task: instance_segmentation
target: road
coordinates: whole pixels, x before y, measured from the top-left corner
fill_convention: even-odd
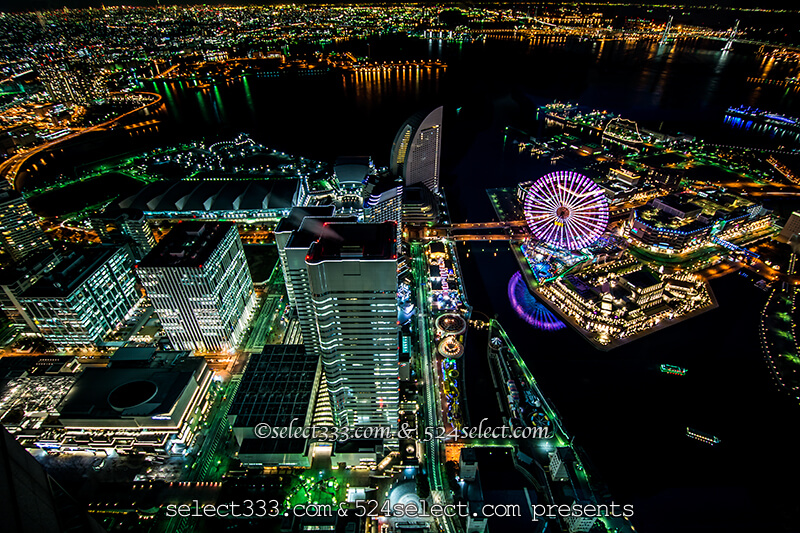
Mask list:
[[[127,93],[154,96],[154,100],[125,113],[105,122],[90,127],[77,130],[64,136],[34,148],[26,152],[20,153],[13,156],[0,165],[0,175],[4,178],[16,188],[16,178],[21,168],[29,158],[62,142],[73,139],[79,136],[92,131],[97,131],[112,125],[117,121],[123,118],[161,101],[162,97],[158,93],[143,92]],[[124,94],[122,93],[111,93],[114,94]]]
[[[218,481],[218,477],[219,471],[214,472],[215,462],[219,445],[227,438],[229,431],[228,413],[241,381],[241,376],[234,376],[228,384],[221,390],[222,398],[218,398],[218,407],[211,417],[211,421],[205,433],[205,437],[196,455],[195,467],[190,470],[187,481],[197,482],[210,481]]]
[[[270,292],[262,297],[259,307],[257,308],[255,317],[251,322],[250,330],[243,348],[244,351],[260,353],[266,345],[273,341],[277,341],[279,337],[282,340],[285,329],[281,322],[282,317],[285,309],[285,300],[282,296],[274,292]],[[274,338],[270,338],[275,331]]]
[[[219,445],[227,440],[229,432],[228,413],[241,381],[241,375],[237,375],[216,394],[223,395],[215,399],[217,403],[209,417],[210,423],[203,436],[203,440],[197,452],[193,466],[186,475],[183,481],[189,482],[191,488],[194,484],[210,481],[219,481],[224,470],[218,466],[227,466],[223,463],[217,463]],[[169,520],[164,529],[165,533],[182,533],[193,531],[196,518],[184,517],[179,515]]]
[[[422,375],[424,395],[423,410],[423,419],[426,427],[445,427],[439,400],[440,396],[438,379],[434,367],[435,360],[431,352],[432,341],[431,336],[431,322],[428,306],[427,283],[425,258],[420,243],[411,243],[411,253],[416,284],[418,308],[417,315],[417,325],[419,332],[419,364]],[[432,497],[434,503],[442,504],[446,502],[449,491],[445,491],[446,486],[442,470],[444,463],[441,439],[431,439],[423,444]],[[454,533],[459,529],[449,516],[437,521],[441,532]]]

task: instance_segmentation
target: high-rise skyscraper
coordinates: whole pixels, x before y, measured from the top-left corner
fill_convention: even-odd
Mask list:
[[[441,138],[443,108],[439,107],[428,114],[422,113],[415,114],[405,122],[396,135],[391,151],[390,162],[390,169],[393,174],[403,178],[405,185],[424,184],[431,192],[439,193]]]
[[[231,223],[184,222],[175,226],[137,266],[137,272],[146,292],[161,320],[162,325],[174,349],[210,351],[234,350],[242,339],[256,302],[251,276],[237,228]]]
[[[284,277],[288,297],[291,306],[296,308],[296,299],[294,293],[294,287],[295,283],[290,282],[290,268],[287,262],[286,246],[294,234],[300,227],[303,221],[307,217],[333,217],[335,209],[333,205],[326,205],[324,206],[318,206],[296,207],[291,210],[289,215],[281,219],[274,230],[275,239]],[[304,261],[301,266],[305,270]]]
[[[22,294],[31,287],[48,272],[54,268],[61,259],[60,255],[51,251],[41,251],[37,253],[29,255],[22,261],[16,263],[0,271],[0,309],[19,331],[39,332],[38,328],[20,301]]]
[[[103,337],[127,318],[141,297],[135,286],[135,278],[132,271],[133,260],[127,246],[98,246],[67,255],[51,270],[21,294],[19,300],[38,331],[47,340],[59,347],[96,346],[102,341]]]
[[[152,230],[147,219],[142,211],[134,209],[123,209],[115,207],[105,211],[99,215],[92,217],[91,221],[93,227],[102,241],[113,243],[121,242],[130,244],[132,253],[137,260],[141,259],[155,247],[156,243]]]
[[[281,220],[275,230],[276,240],[290,302],[297,317],[306,351],[311,354],[320,355],[319,336],[308,277],[307,255],[311,244],[320,238],[327,230],[326,223],[338,221],[357,222],[355,217],[333,218],[333,206],[294,208],[288,217]]]
[[[396,294],[397,280],[396,223],[364,224],[349,222],[324,222],[322,235],[310,246],[306,259],[310,292],[319,340],[319,346],[336,421],[343,425],[380,425],[397,429],[399,390],[398,335]]]
[[[19,261],[33,252],[52,249],[52,246],[27,203],[20,193],[10,189],[0,191],[0,244],[13,261]]]

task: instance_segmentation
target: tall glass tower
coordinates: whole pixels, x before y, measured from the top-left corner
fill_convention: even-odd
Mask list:
[[[414,115],[405,122],[396,135],[392,148],[390,159],[390,170],[397,176],[402,177],[406,186],[424,184],[431,192],[438,193],[439,189],[440,169],[441,137],[443,110],[441,106],[427,114],[419,113]]]

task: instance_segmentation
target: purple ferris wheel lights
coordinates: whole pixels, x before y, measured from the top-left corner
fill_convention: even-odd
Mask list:
[[[539,329],[550,331],[562,329],[567,326],[531,294],[520,272],[516,272],[511,278],[508,284],[508,297],[511,305],[520,317],[531,325]]]

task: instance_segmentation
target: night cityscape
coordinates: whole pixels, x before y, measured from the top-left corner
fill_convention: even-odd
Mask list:
[[[440,3],[220,5],[104,5],[90,1],[64,5],[15,2],[0,8],[0,493],[4,532],[133,532],[546,533],[800,532],[800,432],[800,344],[797,330],[800,239],[800,9],[768,4]]]

